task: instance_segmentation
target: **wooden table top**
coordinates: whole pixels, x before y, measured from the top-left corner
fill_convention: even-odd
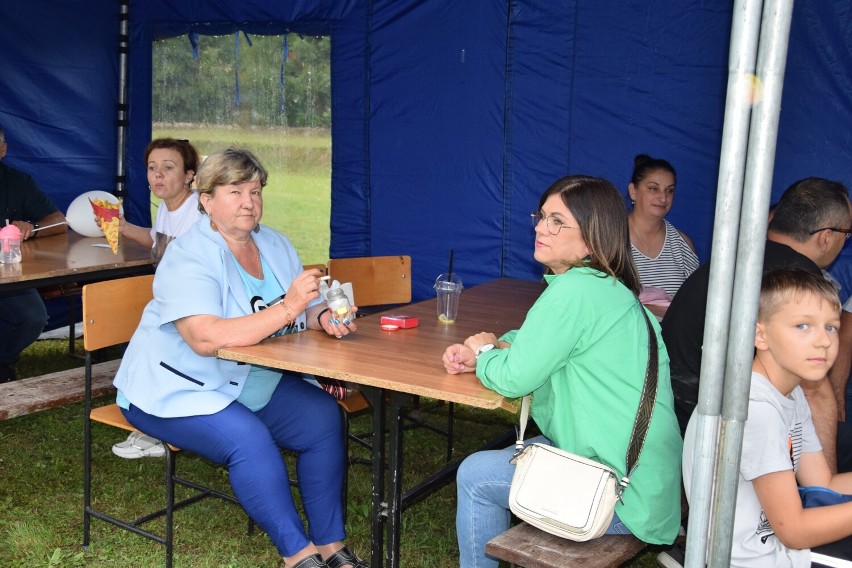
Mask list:
[[[458,317],[453,325],[438,323],[435,298],[385,312],[419,317],[418,328],[381,331],[379,314],[357,319],[358,331],[339,340],[323,332],[309,331],[268,339],[255,346],[220,349],[217,355],[222,358],[337,379],[486,409],[503,408],[514,409],[501,395],[484,387],[473,373],[454,375],[447,374],[440,359],[446,347],[481,331],[490,331],[498,335],[520,326],[528,310],[544,288],[543,283],[503,278],[464,290],[460,296]]]
[[[153,262],[150,249],[125,238],[121,239],[118,253],[114,255],[108,247],[92,246],[98,244],[106,245],[106,239],[83,237],[69,229],[68,233],[42,238],[28,239],[22,243],[22,262],[18,264],[0,264],[0,289],[12,288],[34,287],[79,280],[85,275],[92,275],[100,273],[119,272],[137,268],[141,271],[152,271]]]

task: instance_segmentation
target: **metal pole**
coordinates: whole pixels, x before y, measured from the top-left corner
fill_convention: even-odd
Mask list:
[[[125,159],[126,133],[128,125],[127,84],[128,76],[129,30],[129,0],[120,0],[119,68],[119,80],[117,114],[117,166],[115,195],[121,198],[125,197],[126,191]]]
[[[690,510],[687,535],[685,567],[692,568],[703,566],[706,553],[719,418],[724,380],[725,352],[725,337],[730,319],[731,294],[734,278],[734,262],[748,139],[754,74],[756,62],[762,0],[737,0],[734,4],[730,45],[728,83],[715,213],[709,286],[704,334],[704,341],[696,421],[696,435],[690,496]]]
[[[743,204],[736,268],[736,288],[733,296],[732,311],[740,316],[733,321],[730,328],[721,431],[709,561],[710,567],[726,567],[730,565],[731,547],[744,424],[748,416],[748,402],[757,308],[760,286],[779,117],[793,4],[793,0],[767,0],[764,5],[758,61],[758,83],[749,141]]]

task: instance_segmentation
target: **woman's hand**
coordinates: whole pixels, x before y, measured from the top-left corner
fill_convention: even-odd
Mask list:
[[[453,344],[448,347],[442,357],[443,364],[446,370],[449,374],[458,374],[466,372],[474,372],[476,368],[476,359],[475,352],[465,345],[459,344]]]
[[[342,323],[332,323],[333,318],[331,311],[325,311],[319,315],[318,320],[321,327],[325,332],[338,338],[342,338],[344,336],[357,331],[357,326],[355,322],[355,314],[357,311],[357,307],[353,306],[350,309],[350,316],[348,324]]]
[[[498,339],[495,334],[487,332],[481,332],[469,337],[464,341],[464,345],[471,349],[475,353],[481,346],[489,343],[498,346]]]
[[[287,291],[285,300],[288,307],[298,314],[304,311],[309,303],[319,297],[319,277],[322,273],[317,269],[311,269],[303,272],[294,278]]]

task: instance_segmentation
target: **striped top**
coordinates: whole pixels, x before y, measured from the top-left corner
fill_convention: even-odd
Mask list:
[[[697,256],[673,225],[664,219],[665,229],[665,239],[662,249],[656,258],[648,258],[631,243],[631,250],[634,262],[640,277],[642,288],[654,287],[663,288],[672,299],[685,279],[697,269],[699,265]]]

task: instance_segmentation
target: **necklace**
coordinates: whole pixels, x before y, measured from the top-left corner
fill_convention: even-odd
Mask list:
[[[658,227],[650,237],[652,244],[640,235],[633,223],[629,223],[630,227],[630,233],[632,244],[642,253],[650,258],[656,257],[662,251],[663,242],[659,242],[661,234],[664,240],[665,230],[664,225]]]
[[[261,255],[259,249],[253,239],[251,244],[246,243],[244,246],[236,247],[229,243],[228,246],[234,258],[246,272],[257,278],[262,278],[262,266]],[[251,250],[253,244],[255,250]]]

